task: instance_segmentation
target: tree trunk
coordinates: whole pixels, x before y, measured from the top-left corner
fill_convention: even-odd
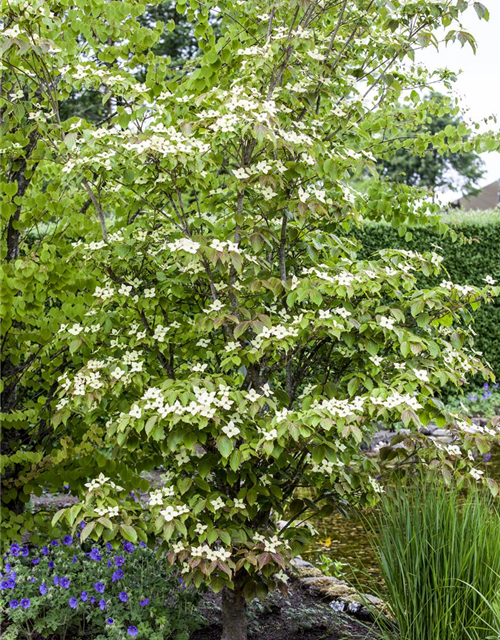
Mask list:
[[[222,614],[223,628],[221,640],[247,640],[247,631],[246,602],[242,594],[241,584],[235,579],[235,587],[233,591],[225,587],[222,592]]]

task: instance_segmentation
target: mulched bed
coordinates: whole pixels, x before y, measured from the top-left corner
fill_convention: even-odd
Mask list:
[[[288,595],[284,596],[277,592],[269,595],[264,601],[252,603],[249,608],[249,640],[381,640],[375,629],[368,624],[363,624],[344,614],[334,611],[329,604],[311,596],[308,592],[297,584],[292,584]],[[210,592],[205,594],[201,609],[207,621],[205,626],[192,634],[190,640],[220,640],[222,631],[220,623],[220,596]],[[7,631],[7,625],[4,620],[0,625],[0,639]]]
[[[251,604],[248,611],[249,621],[249,639],[262,640],[380,640],[380,635],[368,624],[363,624],[344,614],[334,611],[327,602],[322,602],[296,583],[292,583],[287,597],[277,592],[271,594],[262,602],[256,601]],[[220,640],[222,631],[220,623],[220,596],[209,593],[205,595],[202,610],[208,624],[191,635],[191,640]]]

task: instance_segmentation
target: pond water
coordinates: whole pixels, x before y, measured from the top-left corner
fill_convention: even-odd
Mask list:
[[[370,514],[351,512],[348,518],[340,514],[334,514],[313,523],[319,533],[317,541],[303,554],[304,558],[321,567],[321,556],[326,556],[331,559],[345,563],[343,570],[344,577],[350,583],[361,586],[368,590],[373,581],[380,582],[380,575],[377,568],[370,540]],[[496,447],[492,454],[491,459],[483,465],[486,474],[500,482],[500,447]]]

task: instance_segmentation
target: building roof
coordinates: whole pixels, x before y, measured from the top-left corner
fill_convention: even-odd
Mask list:
[[[500,180],[497,180],[484,187],[475,195],[464,196],[453,203],[453,206],[466,210],[487,210],[495,208],[500,202]]]

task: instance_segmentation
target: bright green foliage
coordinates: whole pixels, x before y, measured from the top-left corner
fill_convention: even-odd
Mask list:
[[[61,69],[77,63],[84,50],[88,60],[115,60],[134,51],[133,44],[104,48],[96,37],[104,37],[104,28],[114,39],[127,35],[140,42],[139,53],[156,42],[157,33],[137,24],[140,6],[129,7],[133,14],[124,24],[121,3],[96,3],[2,1],[2,36],[0,47],[2,54],[1,139],[2,293],[1,325],[2,339],[2,414],[3,442],[0,464],[2,476],[2,502],[6,506],[2,526],[15,536],[24,527],[31,527],[28,516],[20,513],[33,492],[40,496],[42,486],[61,486],[64,460],[73,455],[50,424],[58,376],[72,363],[68,346],[56,345],[54,339],[62,322],[74,322],[82,318],[89,300],[88,289],[94,286],[91,274],[70,259],[72,248],[70,241],[94,231],[96,215],[89,193],[95,192],[95,203],[99,198],[99,186],[86,182],[87,189],[69,189],[62,168],[74,143],[75,134],[70,132],[71,124],[60,122],[59,107],[81,87],[81,80],[62,77]],[[40,527],[45,519],[39,517],[34,525]],[[90,56],[91,45],[97,52]]]
[[[381,159],[381,173],[394,181],[429,188],[433,193],[445,189],[453,189],[468,194],[477,189],[477,183],[484,174],[484,164],[471,143],[469,151],[466,145],[454,153],[452,145],[441,144],[446,140],[447,133],[466,128],[459,116],[459,107],[451,105],[451,100],[439,95],[432,95],[428,100],[432,103],[429,109],[424,103],[419,106],[420,98],[416,95],[414,104],[411,95],[407,99],[409,104],[404,104],[403,108],[411,110],[415,123],[415,128],[422,134],[428,134],[429,148],[419,154],[414,152],[414,141],[386,159]]]
[[[367,259],[382,249],[392,249],[400,247],[415,251],[424,251],[430,247],[439,247],[438,251],[443,256],[443,266],[447,274],[438,278],[426,278],[422,280],[425,286],[436,286],[444,278],[460,285],[470,285],[481,286],[488,275],[500,283],[500,215],[496,212],[476,212],[464,214],[444,214],[443,218],[460,237],[461,241],[452,241],[450,237],[442,237],[434,229],[424,226],[412,229],[412,237],[407,241],[400,237],[396,229],[392,229],[386,224],[371,224],[355,230],[354,234],[362,246],[359,256]],[[494,372],[496,376],[500,377],[500,301],[495,299],[489,304],[481,306],[474,314],[474,345]]]
[[[494,504],[478,492],[473,492],[465,497],[456,489],[448,490],[438,484],[421,480],[420,484],[396,491],[382,501],[382,513],[377,527],[380,532],[378,561],[385,585],[383,596],[396,620],[401,640],[420,640],[424,638],[483,640],[497,638],[500,631],[500,516]],[[393,630],[389,630],[386,638],[393,638]]]
[[[451,26],[467,3],[456,7],[447,2],[253,2],[177,2],[177,10],[191,20],[201,53],[196,69],[179,73],[174,82],[152,52],[133,52],[153,46],[163,27],[144,32],[135,19],[145,6],[137,2],[92,2],[81,23],[69,11],[64,29],[48,28],[51,37],[68,55],[55,56],[60,94],[109,87],[110,118],[98,128],[83,119],[59,124],[56,111],[43,135],[52,138],[67,194],[89,195],[100,221],[74,245],[73,268],[92,275],[95,284],[85,296],[86,314],[71,323],[62,317],[57,343],[72,355],[72,366],[59,377],[59,400],[52,423],[65,444],[61,456],[69,486],[78,491],[90,475],[85,501],[55,516],[74,526],[85,519],[82,538],[161,540],[171,562],[182,564],[187,582],[208,582],[215,591],[227,585],[249,599],[287,581],[282,569],[312,534],[302,523],[314,513],[329,513],[337,504],[374,502],[379,491],[379,464],[359,449],[379,421],[401,421],[413,431],[433,418],[463,437],[464,450],[486,451],[485,434],[447,414],[435,396],[442,386],[461,384],[469,373],[488,372],[468,348],[468,334],[461,326],[471,310],[500,292],[496,286],[418,288],[417,274],[438,275],[441,259],[437,254],[387,250],[366,261],[356,258],[356,243],[344,235],[365,219],[385,219],[404,231],[425,220],[444,231],[436,207],[417,189],[375,178],[367,195],[354,191],[352,178],[376,171],[374,159],[390,143],[396,152],[402,132],[412,124],[393,117],[402,92],[435,80],[423,68],[404,71],[393,63],[413,58],[414,46],[430,44],[439,25]],[[393,454],[392,465],[420,453],[422,461],[440,467],[446,476],[467,474],[466,455],[454,467],[445,448],[423,448],[418,432]],[[128,500],[129,489],[148,489],[141,471],[163,465],[168,486],[150,492],[148,506]],[[441,144],[499,146],[495,138],[456,129]],[[18,67],[27,66],[31,49],[12,41]],[[148,68],[142,83],[132,74],[137,63]],[[88,59],[77,34],[99,60]],[[211,10],[219,15],[217,37],[212,27]],[[311,498],[300,497],[300,487],[311,487]]]

